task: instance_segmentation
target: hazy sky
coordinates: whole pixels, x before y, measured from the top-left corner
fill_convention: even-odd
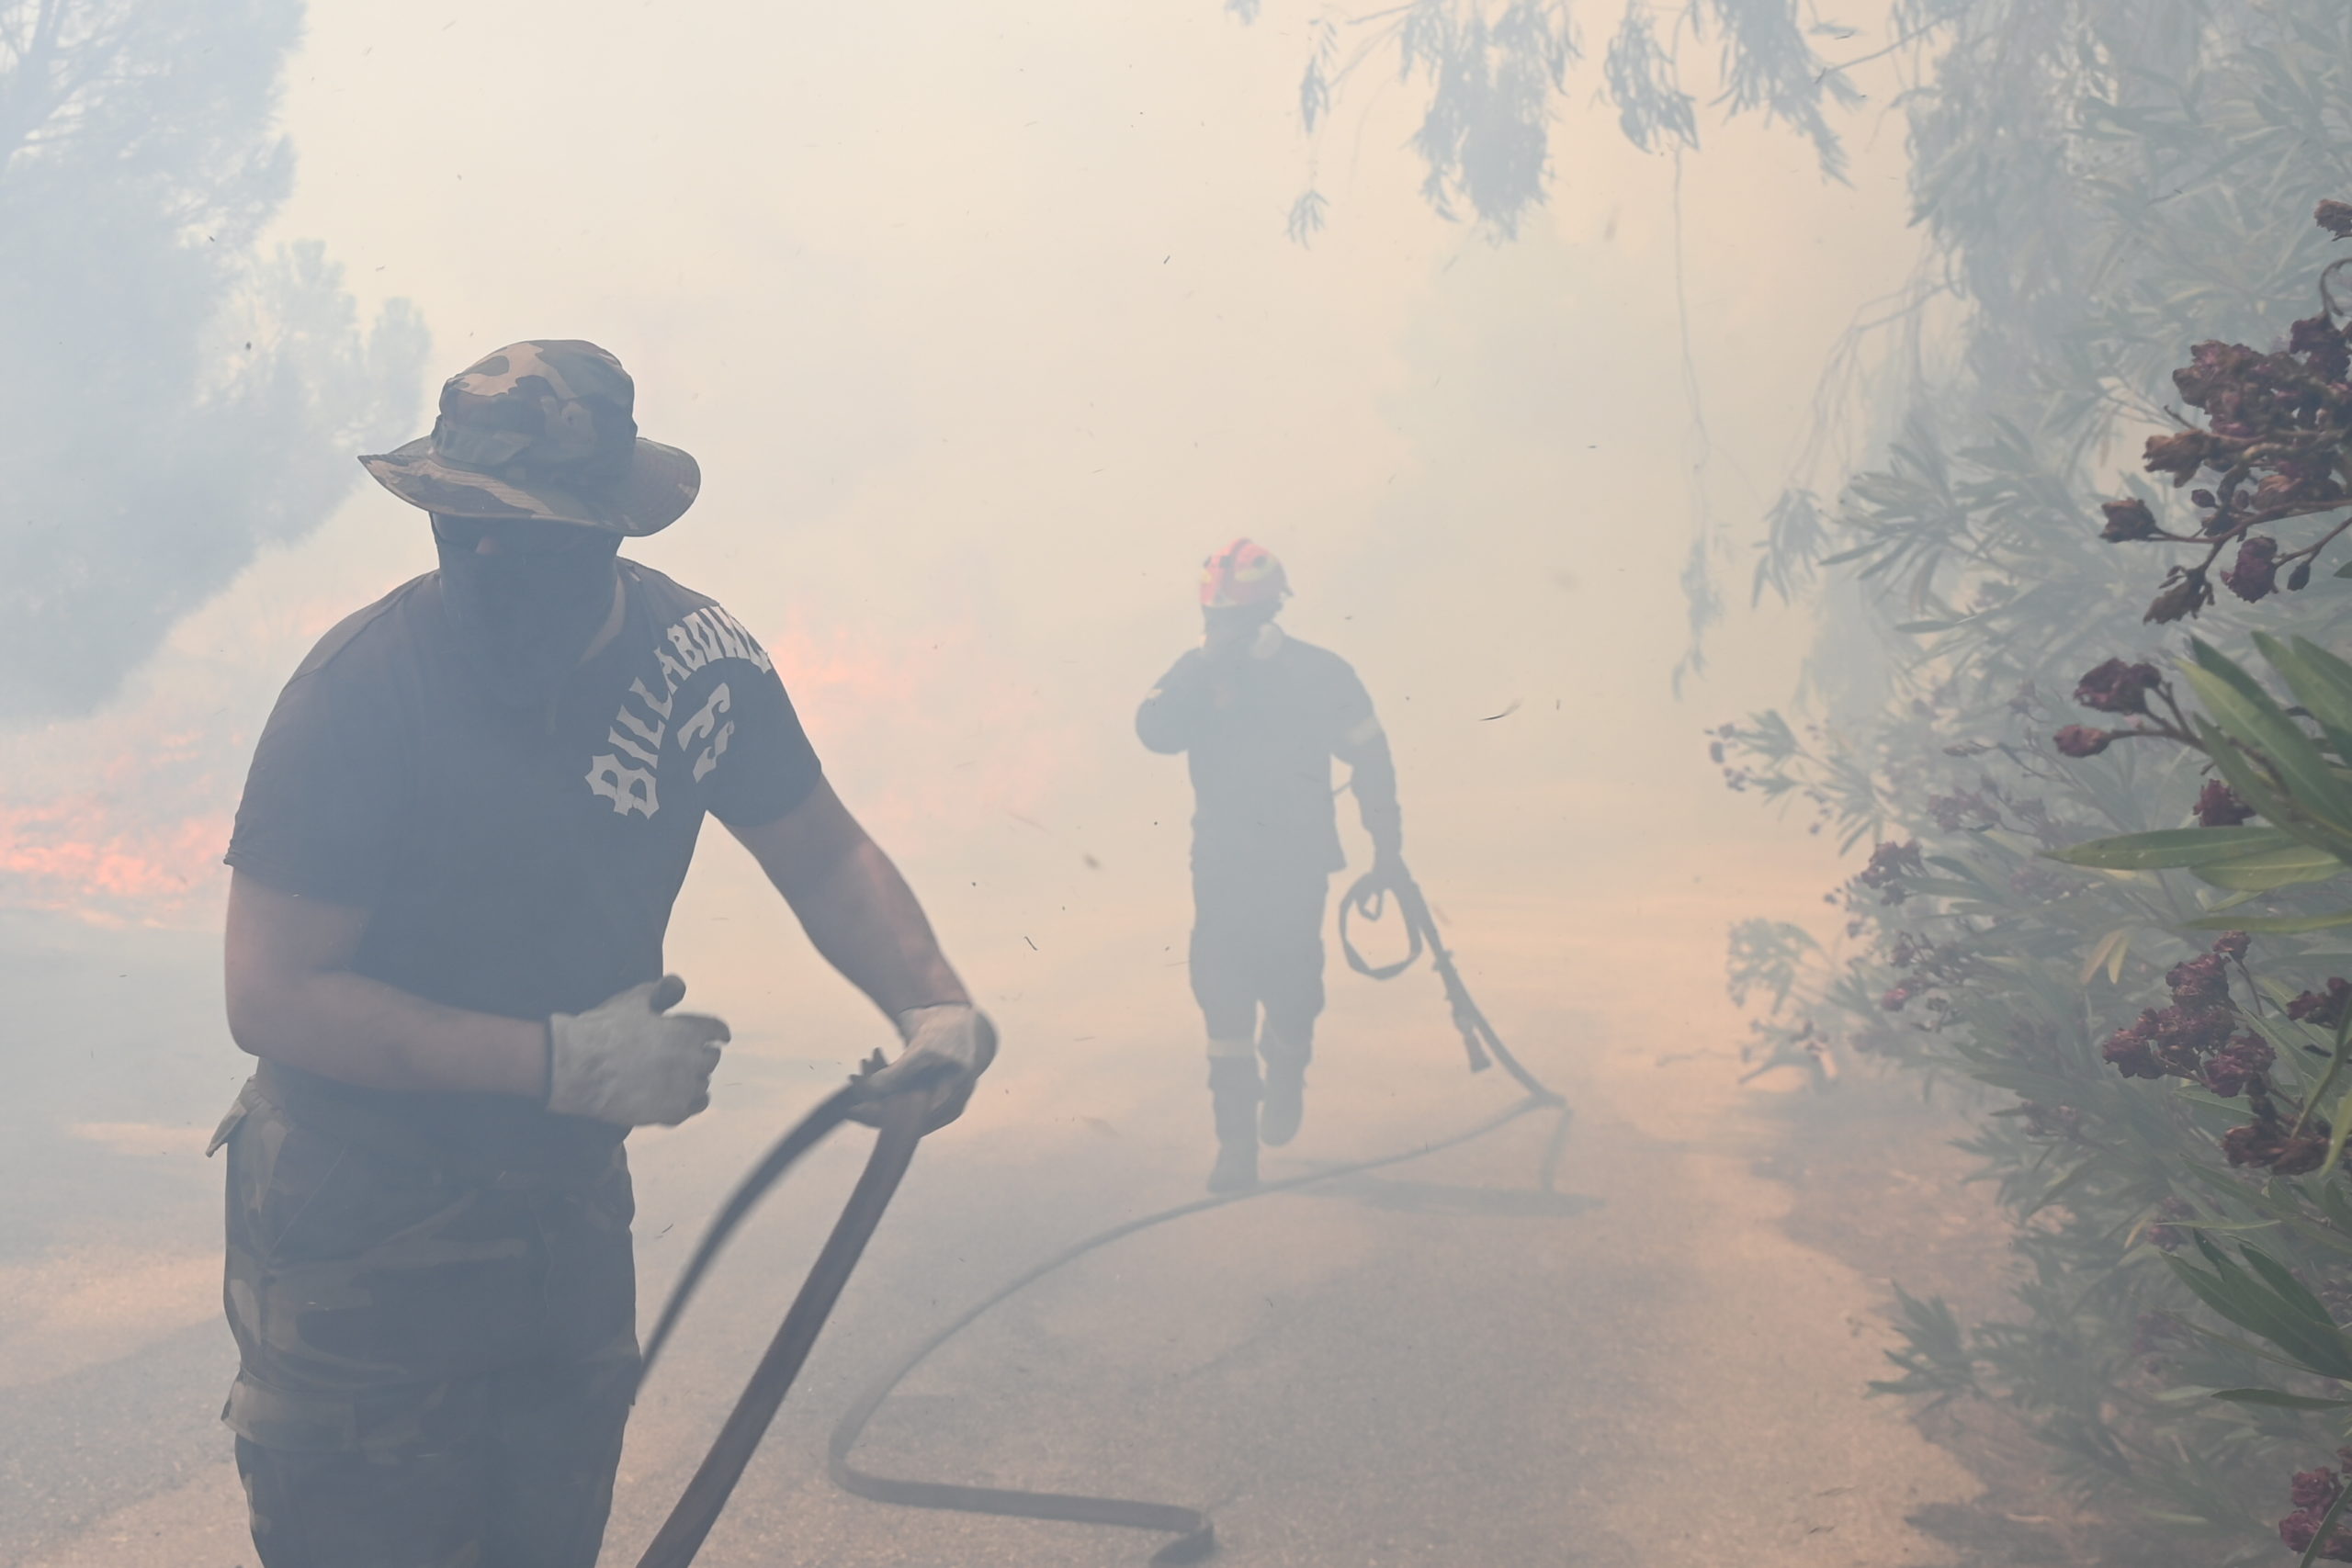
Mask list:
[[[435,378],[525,335],[587,336],[615,349],[639,378],[641,428],[698,454],[707,488],[684,521],[632,553],[723,599],[774,648],[842,791],[908,863],[967,965],[983,973],[1053,923],[1182,922],[1182,769],[1133,743],[1132,704],[1196,633],[1193,582],[1207,548],[1246,532],[1283,555],[1298,592],[1289,623],[1358,664],[1396,737],[1413,858],[1457,902],[1531,878],[1636,876],[1645,845],[1786,838],[1713,777],[1698,729],[1786,694],[1804,628],[1788,615],[1742,621],[1717,640],[1713,673],[1673,701],[1695,438],[1679,357],[1672,162],[1634,152],[1600,112],[1572,112],[1558,129],[1554,201],[1509,247],[1434,218],[1417,197],[1407,95],[1375,68],[1350,91],[1312,168],[1295,114],[1307,9],[1277,1],[1246,28],[1208,0],[1157,6],[914,5],[874,10],[574,0],[343,0],[315,8],[285,105],[300,169],[279,233],[324,240],[365,306],[405,295],[433,330]],[[41,734],[7,807],[82,848],[14,857],[18,896],[61,903],[95,880],[114,916],[208,924],[218,918],[217,853],[254,727],[310,637],[431,559],[423,517],[368,486],[311,543],[267,558],[190,624],[113,713]],[[1799,140],[1743,121],[1688,161],[1682,199],[1690,316],[1712,446],[1708,491],[1725,518],[1751,519],[1786,471],[1824,356],[1860,305],[1909,270],[1899,128],[1880,102],[1852,119],[1853,185],[1825,184]],[[689,890],[682,942],[711,941],[749,885],[732,855],[715,855]],[[1308,249],[1284,239],[1283,215],[1311,177],[1332,200],[1329,229]]]

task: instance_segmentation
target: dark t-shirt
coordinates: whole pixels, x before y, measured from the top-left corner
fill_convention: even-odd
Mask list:
[[[1393,813],[1393,781],[1386,772],[1386,743],[1366,691],[1347,660],[1323,649],[1284,637],[1264,656],[1215,662],[1197,649],[1182,655],[1140,707],[1136,722],[1139,738],[1154,751],[1185,751],[1195,795],[1194,852],[1196,857],[1295,863],[1328,872],[1345,864],[1337,829],[1331,762],[1335,755],[1357,769],[1361,794],[1366,762],[1377,761],[1385,801],[1374,807]]]
[[[790,812],[817,786],[820,766],[768,656],[746,630],[714,602],[641,565],[621,561],[627,600],[622,630],[576,673],[546,714],[518,713],[488,701],[454,650],[435,573],[413,581],[331,630],[288,682],[258,743],[226,861],[241,873],[280,890],[370,913],[352,969],[435,1003],[519,1019],[580,1011],[662,972],[665,929],[707,811],[733,826],[757,826]],[[612,1142],[619,1129],[549,1114],[513,1096],[383,1094],[274,1066],[271,1082],[290,1093],[396,1119],[493,1162],[528,1166],[536,1154]]]

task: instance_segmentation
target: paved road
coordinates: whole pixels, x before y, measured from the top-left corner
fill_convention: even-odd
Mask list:
[[[865,1459],[904,1476],[1129,1494],[1212,1508],[1232,1568],[1506,1565],[1952,1568],[1953,1552],[1909,1521],[1971,1498],[1971,1477],[1862,1383],[1878,1371],[1883,1285],[1786,1234],[1789,1190],[1756,1172],[1783,1125],[1737,1088],[1717,975],[1723,921],[1757,900],[1736,876],[1623,921],[1539,900],[1458,908],[1456,936],[1498,1024],[1578,1106],[1556,1198],[1529,1187],[1544,1134],[1532,1121],[1425,1161],[1213,1212],[1126,1241],[1013,1301],[918,1373],[876,1422]],[[5,1156],[19,1201],[0,1248],[0,1561],[60,1568],[251,1568],[216,1408],[230,1355],[211,1313],[214,1185],[187,1103],[234,1080],[234,1058],[201,1030],[156,1051],[141,1085],[60,1071]],[[836,1493],[821,1476],[824,1430],[853,1392],[907,1344],[1033,1260],[1094,1229],[1193,1196],[1206,1160],[1206,1106],[1189,1019],[1146,1000],[1106,1008],[1065,988],[1100,1031],[1091,1039],[1032,1000],[1006,1006],[1015,1047],[965,1124],[926,1149],[807,1374],[701,1561],[712,1567],[1140,1563],[1158,1541],[1110,1530],[888,1509]],[[844,1136],[739,1247],[647,1396],[633,1428],[606,1562],[631,1563],[757,1351],[860,1155]],[[1467,1077],[1426,975],[1382,987],[1340,982],[1305,1135],[1271,1163],[1284,1172],[1432,1140],[1510,1102],[1500,1074]],[[638,1145],[646,1291],[659,1292],[714,1200],[781,1122],[821,1093],[836,1066],[797,1060],[752,1027],[730,1060],[711,1115]],[[138,932],[70,942],[17,930],[18,981],[60,1012],[104,994],[120,1050],[158,1033],[210,958],[204,942]]]

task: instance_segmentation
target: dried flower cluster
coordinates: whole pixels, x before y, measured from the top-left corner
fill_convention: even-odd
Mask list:
[[[2222,1099],[2245,1098],[2255,1120],[2224,1134],[2222,1147],[2231,1165],[2269,1169],[2282,1175],[2302,1175],[2318,1168],[2325,1158],[2331,1130],[2323,1118],[2279,1106],[2267,1077],[2276,1054],[2258,1032],[2238,1030],[2239,1015],[2230,1000],[2228,965],[2243,959],[2249,942],[2245,932],[2222,934],[2210,953],[2181,962],[2165,976],[2172,1005],[2144,1010],[2134,1023],[2115,1032],[2102,1046],[2102,1057],[2126,1077],[2155,1079],[2169,1076],[2191,1079]],[[2352,984],[2334,979],[2325,993],[2306,993],[2289,1008],[2290,1016],[2331,1028],[2352,998]]]
[[[2074,691],[2074,701],[2094,711],[2133,718],[2138,722],[2113,728],[2068,724],[2052,737],[2055,749],[2064,757],[2082,759],[2098,755],[2116,740],[2147,738],[2196,745],[2194,733],[2167,683],[2153,663],[2111,658],[2081,676]]]
[[[2294,1511],[2278,1521],[2278,1529],[2282,1542],[2290,1550],[2300,1552],[2310,1551],[2328,1511],[2343,1490],[2343,1478],[2335,1468],[2325,1467],[2296,1473],[2290,1487]],[[2332,1562],[2352,1562],[2352,1533],[2339,1521],[2314,1556]],[[2338,1461],[2352,1469],[2352,1450],[2339,1450]]]
[[[2198,826],[2209,828],[2233,827],[2242,825],[2255,816],[2254,811],[2222,781],[2215,779],[2207,781],[2197,798],[2193,808]]]
[[[2075,701],[2096,711],[2120,715],[2147,715],[2148,697],[2165,686],[2161,675],[2153,664],[2111,659],[2085,674],[2075,685]]]
[[[1883,842],[1876,845],[1866,868],[1853,878],[1857,886],[1876,891],[1882,905],[1901,904],[1908,894],[1904,885],[1905,877],[1919,874],[1924,869],[1923,853],[1917,839],[1903,843]]]
[[[1964,948],[1943,948],[1921,936],[1907,932],[1898,934],[1887,956],[1889,964],[1905,972],[1900,980],[1882,995],[1880,1004],[1884,1010],[1896,1013],[1924,996],[1926,1010],[1941,1015],[1951,1005],[1945,993],[1976,976],[1981,966]],[[2046,895],[2028,892],[2027,897]]]
[[[2154,1221],[2147,1226],[2143,1236],[2149,1243],[2166,1252],[2176,1251],[2188,1243],[2189,1233],[2175,1223],[2195,1219],[2195,1209],[2177,1197],[2165,1199],[2157,1208]],[[2177,1334],[2177,1326],[2167,1317],[2162,1320]],[[2144,1320],[2141,1331],[2147,1332]]]
[[[2341,977],[2331,977],[2323,991],[2305,990],[2288,1005],[2287,1010],[2290,1019],[2309,1022],[2318,1027],[2333,1030],[2340,1026],[2345,1019],[2347,1005],[2352,1005],[2352,983]]]
[[[2135,498],[2107,502],[2101,537],[2110,542],[2157,540],[2203,547],[2201,559],[2172,568],[2143,618],[2160,625],[2194,615],[2214,600],[2214,565],[2233,544],[2235,557],[2219,574],[2222,584],[2246,602],[2306,586],[2319,554],[2352,524],[2347,514],[2301,547],[2283,550],[2278,536],[2255,530],[2352,505],[2352,348],[2328,286],[2341,261],[2321,276],[2321,312],[2293,323],[2284,345],[2269,353],[2216,340],[2199,344],[2172,378],[2185,403],[2205,413],[2207,424],[2149,438],[2143,466],[2184,489],[2210,475],[2188,497],[2200,514],[2196,533],[2167,530],[2144,501]],[[2321,202],[2314,220],[2339,240],[2352,235],[2345,219],[2352,205]]]

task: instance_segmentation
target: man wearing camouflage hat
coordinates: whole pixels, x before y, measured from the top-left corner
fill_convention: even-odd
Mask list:
[[[264,1568],[593,1568],[638,1371],[627,1131],[681,1122],[705,1108],[727,1027],[715,1017],[672,1011],[685,987],[663,971],[662,936],[705,815],[716,815],[755,856],[825,957],[895,1021],[905,1048],[879,1085],[930,1095],[934,1126],[958,1114],[995,1045],[902,879],[831,791],[767,653],[715,602],[616,554],[622,540],[663,529],[694,502],[700,473],[686,453],[637,436],[633,383],[614,356],[587,342],[542,340],[500,349],[446,383],[431,434],[362,463],[393,494],[430,513],[441,566],[348,618],[323,637],[288,682],[258,744],[232,840],[225,976],[231,1032],[260,1065],[214,1141],[229,1149],[226,1304],[242,1363],[226,1408]]]

